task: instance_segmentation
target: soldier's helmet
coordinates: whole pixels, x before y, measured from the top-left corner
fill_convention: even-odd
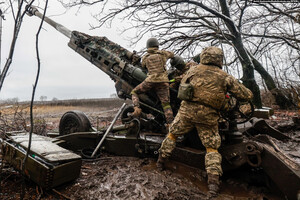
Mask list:
[[[177,55],[175,56],[173,56],[175,57],[171,59],[170,63],[172,67],[174,67],[179,70],[183,70],[186,64],[185,63],[182,57]]]
[[[200,53],[198,54],[192,58],[193,61],[199,64],[200,62]]]
[[[200,63],[203,64],[210,65],[214,65],[219,67],[222,68],[223,62],[223,53],[222,49],[221,49],[217,47],[211,46],[212,47],[207,47],[201,52],[200,57]]]
[[[147,40],[146,47],[148,48],[155,47],[159,47],[159,43],[157,39],[155,38],[150,38]]]

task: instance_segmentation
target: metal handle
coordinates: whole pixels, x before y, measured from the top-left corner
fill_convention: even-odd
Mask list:
[[[126,105],[126,103],[123,103],[122,107],[120,109],[113,120],[109,127],[106,131],[101,140],[98,144],[94,151],[93,152],[91,156],[91,157],[95,157],[94,156],[100,147],[101,145],[104,141],[106,137],[110,131],[112,127],[115,123],[117,119],[120,115],[124,109]]]

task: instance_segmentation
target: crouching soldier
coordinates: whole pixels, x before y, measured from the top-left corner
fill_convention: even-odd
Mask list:
[[[171,125],[167,136],[162,143],[161,147],[159,150],[159,157],[157,161],[157,166],[160,170],[164,170],[164,164],[167,158],[170,157],[175,145],[177,137],[187,133],[196,127],[198,135],[206,149],[205,163],[205,167],[208,177],[209,198],[218,195],[220,182],[219,181],[222,171],[221,164],[222,158],[218,150],[221,144],[221,139],[218,130],[219,111],[226,100],[225,96],[228,91],[230,93],[239,100],[250,100],[253,95],[250,90],[240,83],[232,76],[222,70],[223,58],[223,53],[221,49],[216,47],[207,47],[200,53],[200,64],[191,68],[183,78],[179,90],[179,95],[183,101],[181,103],[179,111]]]

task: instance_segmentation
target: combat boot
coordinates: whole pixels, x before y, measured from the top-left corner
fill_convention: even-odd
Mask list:
[[[165,163],[167,159],[168,158],[162,157],[162,156],[160,153],[157,161],[156,164],[158,170],[161,171],[165,170]]]
[[[208,199],[211,199],[218,196],[220,187],[220,184],[219,175],[211,174],[208,173],[208,190],[209,188],[208,195]]]
[[[141,108],[140,108],[136,106],[134,106],[134,111],[131,115],[136,118],[137,118],[141,115],[142,111]]]

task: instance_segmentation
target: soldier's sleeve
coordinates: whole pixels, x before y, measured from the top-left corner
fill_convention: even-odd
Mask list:
[[[163,53],[167,59],[172,58],[174,58],[174,53],[170,51],[162,50]]]
[[[198,63],[191,61],[189,62],[187,62],[184,70],[186,72],[187,71],[194,66],[198,65]]]
[[[228,91],[230,93],[236,98],[239,100],[243,100],[245,101],[250,100],[254,97],[253,96],[252,92],[241,83],[239,83],[237,79],[236,79],[232,76],[227,76],[226,79]]]
[[[146,56],[147,55],[143,56],[142,61],[142,67],[145,68],[146,68]]]
[[[195,67],[196,66],[192,66],[187,72],[183,74],[181,79],[181,83],[186,83],[190,78],[191,77],[196,74],[197,70]]]

